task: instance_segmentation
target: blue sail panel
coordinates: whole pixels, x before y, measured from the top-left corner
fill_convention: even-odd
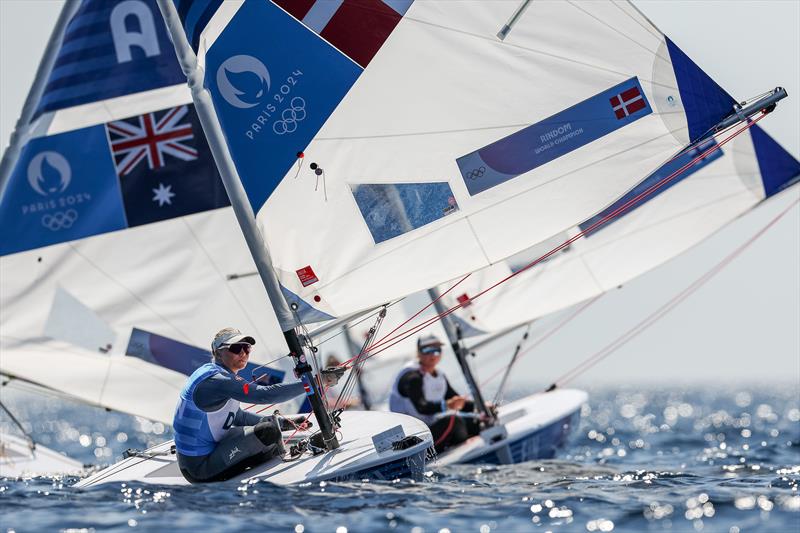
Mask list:
[[[724,90],[667,37],[665,37],[682,102],[687,118],[690,140],[694,142],[702,138],[708,131],[733,112],[734,99]]]
[[[0,207],[0,223],[4,229],[0,249],[0,255],[4,255],[228,206],[229,202],[193,106],[187,104],[55,135],[32,139],[22,151],[11,174]]]
[[[155,0],[120,1],[116,0],[85,0],[68,23],[54,64],[37,107],[35,115],[97,101],[178,84],[185,83],[185,77],[181,70]]]
[[[274,4],[267,2],[245,2],[206,54],[205,85],[209,91],[230,152],[253,210],[257,213],[302,151],[307,146],[362,72],[360,67]]]
[[[461,157],[456,161],[470,195],[475,195],[518,177],[618,130],[623,127],[652,113],[652,109],[637,78],[632,78],[621,83],[534,124]]]
[[[639,183],[622,197],[607,208],[579,225],[580,231],[585,231],[593,225],[612,213],[645,191],[693,161],[697,157],[717,144],[713,138],[687,150],[665,164]],[[654,191],[650,195],[629,207],[621,214],[609,220],[586,233],[587,238],[599,231],[632,212],[636,209],[657,197],[671,187],[688,178],[695,173],[723,156],[723,150],[719,148],[696,162],[681,173]]]
[[[766,196],[771,196],[800,181],[800,163],[781,146],[757,125],[753,125],[750,130]]]
[[[119,185],[108,148],[104,127],[100,125],[48,137],[33,139],[23,149],[10,177],[0,205],[0,225],[3,229],[0,244],[0,255],[4,255],[115,230],[127,227]]]
[[[187,375],[191,375],[196,369],[211,360],[211,352],[207,350],[137,328],[133,328],[126,351],[126,355],[138,358],[155,365]],[[249,382],[258,379],[259,384],[272,384],[282,382],[285,376],[285,372],[254,363],[248,363],[246,367],[240,371],[238,375]]]
[[[281,285],[281,290],[288,305],[293,308],[293,313],[297,315],[301,323],[306,324],[331,320],[335,317],[317,309],[303,299],[292,291]]]
[[[222,0],[173,0],[177,12],[188,40],[193,50],[197,53],[199,46],[200,36],[213,15],[222,4]]]

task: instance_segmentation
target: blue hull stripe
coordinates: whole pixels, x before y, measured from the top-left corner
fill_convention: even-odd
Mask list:
[[[548,459],[554,457],[558,449],[563,448],[567,441],[570,431],[577,423],[580,413],[576,411],[570,415],[508,444],[513,464],[539,459]],[[468,464],[505,464],[497,452],[493,452],[470,460]]]

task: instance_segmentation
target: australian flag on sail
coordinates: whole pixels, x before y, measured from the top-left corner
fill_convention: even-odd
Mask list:
[[[219,177],[193,106],[187,104],[109,123],[105,126],[117,176],[119,180],[128,223],[131,227],[230,205]]]
[[[35,109],[40,121],[51,125],[50,133],[32,137],[19,149],[0,201],[0,256],[226,206],[229,202],[191,102],[191,97],[155,0],[88,0],[67,3],[65,10],[73,15],[55,35],[59,47],[52,68],[37,81],[45,86]]]
[[[17,252],[227,206],[229,202],[192,104],[174,107],[59,134],[32,139],[23,149],[12,173],[0,207],[0,226],[4,229],[0,247],[0,255]]]

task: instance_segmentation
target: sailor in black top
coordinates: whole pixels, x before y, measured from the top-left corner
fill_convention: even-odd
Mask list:
[[[418,360],[402,369],[396,379],[390,395],[389,404],[392,411],[407,414],[423,420],[431,430],[437,452],[460,443],[481,432],[476,416],[459,415],[458,412],[471,413],[475,410],[473,402],[461,396],[453,389],[443,372],[436,368],[441,358],[443,344],[434,334],[418,339]]]

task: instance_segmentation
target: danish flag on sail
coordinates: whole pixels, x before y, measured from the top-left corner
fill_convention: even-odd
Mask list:
[[[275,3],[361,66],[365,68],[398,24],[413,0],[403,0],[388,2],[381,0],[275,0]]]
[[[646,107],[646,103],[638,87],[632,87],[610,98],[610,102],[617,118],[622,119]]]

